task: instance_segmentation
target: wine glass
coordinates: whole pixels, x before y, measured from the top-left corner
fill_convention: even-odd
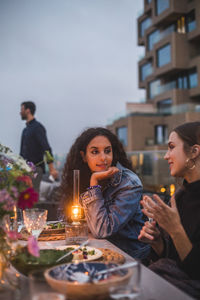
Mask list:
[[[66,299],[65,295],[58,292],[52,289],[47,282],[44,276],[44,270],[37,270],[30,272],[28,276],[29,278],[29,283],[31,298],[33,300],[47,300],[45,299],[52,300],[64,300]]]
[[[37,240],[39,236],[43,229],[46,224],[47,216],[47,210],[45,209],[33,208],[31,209],[25,209],[23,212],[23,214],[24,224],[28,232],[32,235],[33,235]]]
[[[139,262],[135,262],[137,263],[133,266],[126,268],[126,269],[115,272],[116,273],[111,275],[118,276],[123,276],[122,279],[124,276],[124,279],[120,281],[117,281],[117,284],[110,285],[109,290],[110,298],[113,299],[128,300],[139,299],[140,297],[140,291],[141,271],[141,267]]]

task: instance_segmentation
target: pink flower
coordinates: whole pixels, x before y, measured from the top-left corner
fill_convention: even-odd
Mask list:
[[[38,193],[34,191],[34,189],[30,187],[25,190],[26,191],[21,192],[19,198],[18,203],[18,207],[22,209],[23,211],[26,208],[32,208],[35,202],[36,203],[38,200]]]
[[[39,257],[40,255],[39,249],[37,241],[34,236],[30,236],[28,239],[28,250],[30,254],[36,257]]]
[[[1,191],[0,189],[0,203],[1,203],[13,200],[12,198],[6,189],[2,189]]]
[[[17,189],[14,185],[12,188],[11,186],[11,192],[12,192],[14,197],[17,198],[18,198],[19,194]]]
[[[6,231],[7,237],[11,240],[15,241],[20,238],[21,238],[21,234],[15,231]]]

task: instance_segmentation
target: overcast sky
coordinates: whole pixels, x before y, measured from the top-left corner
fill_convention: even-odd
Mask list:
[[[66,153],[76,137],[81,132],[87,127],[96,126],[106,126],[116,115],[125,112],[125,102],[137,102],[143,98],[143,92],[138,89],[137,63],[144,50],[137,46],[137,24],[136,20],[143,7],[143,0],[0,0],[0,99],[1,103],[0,126],[0,142],[12,148],[14,152],[19,152],[21,133],[25,125],[19,114],[21,101],[33,100],[37,106],[36,118],[46,127],[49,141],[54,153]]]

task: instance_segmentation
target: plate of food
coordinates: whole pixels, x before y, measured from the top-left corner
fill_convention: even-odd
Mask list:
[[[41,234],[60,234],[65,232],[65,224],[62,222],[51,222],[47,223],[47,224],[43,230]]]
[[[73,253],[73,257],[72,261],[75,262],[75,261],[82,262],[86,262],[96,260],[102,257],[102,251],[96,248],[88,246],[85,246],[74,252]],[[78,247],[77,245],[65,245],[63,246],[59,246],[54,249],[60,250],[63,250],[70,251]]]

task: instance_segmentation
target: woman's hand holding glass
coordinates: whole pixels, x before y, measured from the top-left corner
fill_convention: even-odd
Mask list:
[[[149,222],[151,221],[147,221],[142,228],[138,237],[138,240],[142,241],[142,242],[150,244],[154,250],[155,250],[158,255],[161,255],[164,249],[164,245],[163,240],[161,236],[160,231],[157,227],[155,221]]]
[[[146,243],[153,244],[157,242],[160,237],[160,232],[158,228],[156,226],[156,222],[154,221],[151,222],[147,221],[142,228],[138,237],[139,240]]]

